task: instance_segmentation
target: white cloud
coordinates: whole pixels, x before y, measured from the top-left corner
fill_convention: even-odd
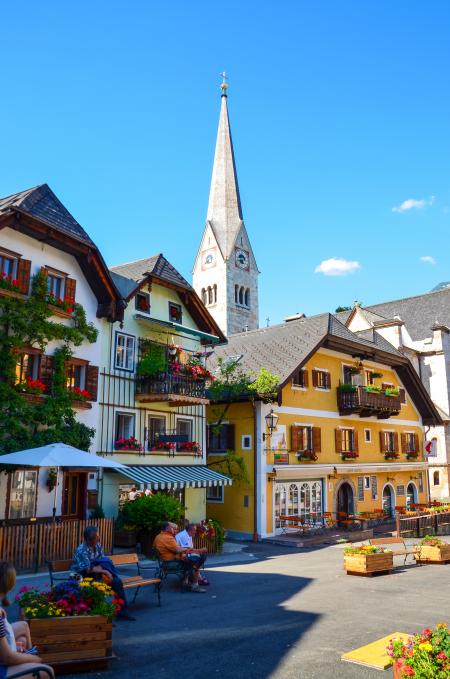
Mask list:
[[[392,211],[395,212],[400,213],[408,211],[412,209],[422,209],[433,204],[436,196],[430,196],[429,200],[423,199],[418,200],[416,199],[408,199],[404,201],[398,206],[392,208]]]
[[[323,260],[315,269],[315,273],[322,273],[327,276],[343,276],[352,273],[361,268],[359,261],[352,261],[341,258],[329,258],[331,259]]]
[[[419,258],[422,262],[434,265],[436,264],[436,261],[434,257],[432,256],[426,255],[428,256],[422,256]]]

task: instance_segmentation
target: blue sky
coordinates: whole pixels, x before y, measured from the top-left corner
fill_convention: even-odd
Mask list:
[[[0,196],[46,181],[95,240],[110,265],[162,251],[188,280],[204,224],[220,102],[219,71],[229,72],[229,106],[245,220],[260,269],[260,317],[275,322],[294,312],[316,313],[360,300],[367,304],[428,291],[440,281],[450,279],[448,256],[450,241],[450,45],[450,4],[445,1],[390,0],[304,2],[299,0],[206,2],[89,1],[65,2],[46,0],[3,4],[2,9],[0,139]],[[337,266],[354,271],[345,275],[329,275],[333,257],[348,262]]]

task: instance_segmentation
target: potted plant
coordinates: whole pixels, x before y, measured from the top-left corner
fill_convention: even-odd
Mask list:
[[[142,377],[150,376],[154,376],[160,373],[165,373],[167,370],[167,360],[164,346],[153,343],[149,343],[142,357],[137,366],[137,374]]]
[[[415,558],[418,563],[445,564],[450,562],[450,544],[435,536],[426,535],[422,539],[416,549]]]
[[[391,397],[398,397],[399,395],[399,389],[395,388],[387,388],[385,391],[385,395]]]
[[[339,387],[339,391],[343,393],[351,393],[356,392],[357,388],[356,385],[350,384],[341,384]]]
[[[365,391],[368,393],[380,393],[382,390],[381,386],[377,385],[368,385],[365,387]]]
[[[24,381],[20,382],[15,385],[16,390],[21,393],[37,395],[42,395],[45,390],[45,384],[38,379],[34,380],[29,376],[27,376]]]
[[[130,451],[141,452],[143,448],[142,444],[133,436],[127,438],[121,437],[115,441],[115,447],[117,450]]]
[[[405,679],[409,677],[445,679],[450,676],[450,632],[447,623],[440,623],[434,629],[426,628],[422,632],[411,637],[407,641],[396,639],[391,640],[387,649],[387,653],[393,660],[393,679]]]
[[[344,568],[349,575],[370,575],[374,573],[391,572],[393,568],[393,555],[392,551],[386,550],[382,547],[369,545],[363,545],[359,547],[348,547],[344,549]]]
[[[141,551],[147,556],[151,556],[153,551],[153,541],[160,530],[161,526],[164,521],[171,521],[178,524],[184,515],[184,506],[173,496],[157,493],[149,496],[141,496],[131,502],[127,502],[123,508],[123,520],[136,527],[141,547]]]
[[[116,597],[112,589],[102,582],[97,582],[90,578],[85,578],[81,580],[69,579],[54,586],[50,590],[44,591],[25,586],[20,589],[16,601],[21,611],[21,617],[28,622],[33,641],[39,648],[39,654],[44,663],[48,663],[57,668],[68,660],[90,664],[95,660],[104,659],[105,664],[112,655],[112,619],[120,609],[124,602]],[[90,630],[86,637],[86,629]]]
[[[57,484],[57,473],[55,469],[49,469],[46,482],[46,485],[49,493],[53,491],[55,488]]]
[[[18,280],[11,277],[13,276],[7,275],[4,271],[0,276],[0,288],[13,292],[20,293],[20,285]]]
[[[180,442],[179,451],[181,452],[185,452],[197,455],[201,455],[201,447],[199,443],[195,441],[189,441],[181,443]]]
[[[316,461],[318,458],[317,454],[313,451],[309,451],[305,450],[306,451],[299,451],[297,454],[298,461],[299,460],[312,461]]]
[[[346,451],[348,452],[343,452],[341,453],[341,457],[343,461],[351,459],[355,459],[359,457],[359,455],[357,452],[353,451]]]
[[[56,308],[66,312],[71,315],[73,311],[73,306],[61,298],[57,298],[49,293],[46,297],[46,301],[48,305]]]

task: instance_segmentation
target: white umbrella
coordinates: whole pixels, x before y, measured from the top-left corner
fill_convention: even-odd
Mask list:
[[[123,469],[124,465],[97,455],[86,452],[69,445],[62,443],[54,443],[44,446],[25,450],[0,456],[0,464],[19,466],[48,467],[57,467],[57,481],[55,489],[53,512],[54,517],[56,513],[56,497],[60,468],[70,467],[93,468],[112,468]]]

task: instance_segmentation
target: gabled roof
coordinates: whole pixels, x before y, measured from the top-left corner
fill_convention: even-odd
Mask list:
[[[14,210],[25,213],[42,221],[65,233],[78,238],[92,245],[92,241],[86,232],[59,200],[47,184],[43,184],[0,199],[0,214],[5,213],[9,210]]]
[[[266,328],[233,335],[228,338],[228,344],[215,350],[215,358],[232,358],[241,357],[239,364],[247,374],[256,375],[262,367],[279,377],[280,390],[287,384],[295,372],[304,365],[315,352],[322,347],[373,360],[390,366],[396,371],[426,423],[440,423],[440,416],[408,358],[398,351],[375,330],[353,333],[333,315],[327,313],[284,323]]]
[[[161,252],[158,254],[150,257],[111,267],[111,271],[126,278],[139,282],[147,275],[155,276],[167,282],[189,290],[194,290],[191,286],[164,256]]]

